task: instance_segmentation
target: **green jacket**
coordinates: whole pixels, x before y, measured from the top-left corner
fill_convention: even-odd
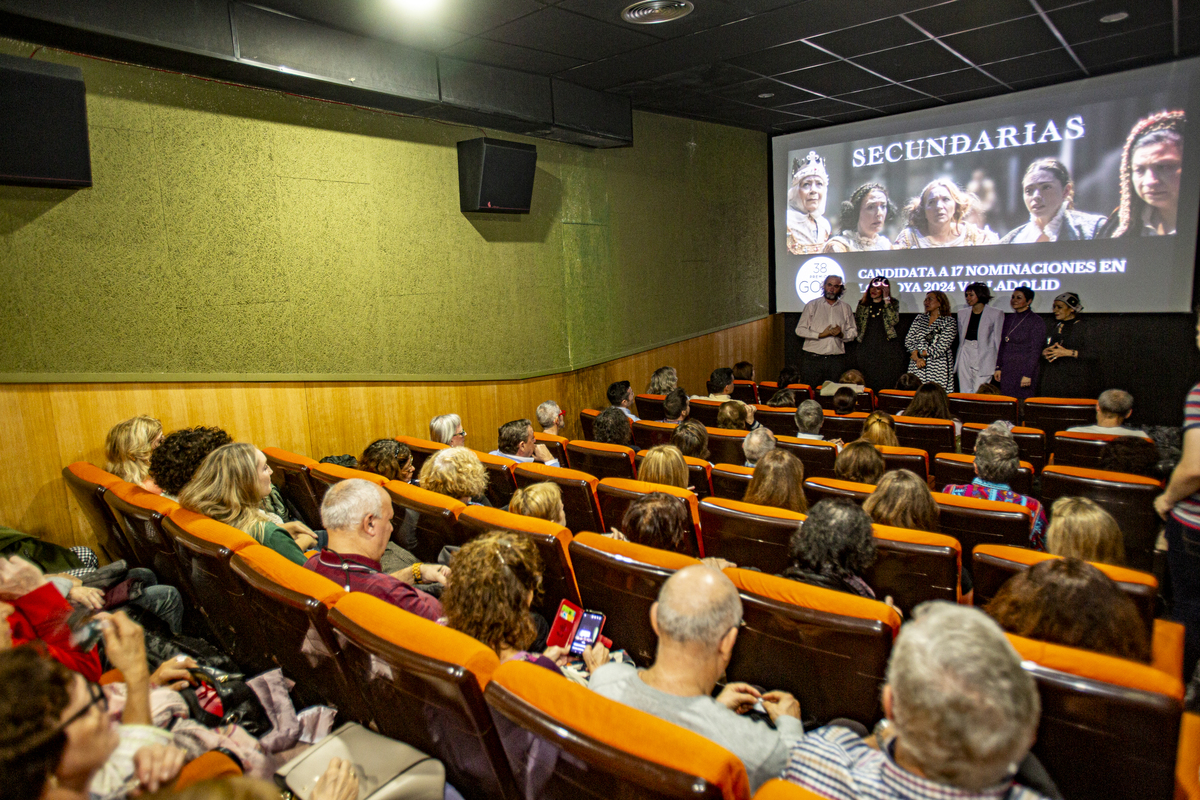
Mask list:
[[[883,316],[884,326],[887,339],[892,340],[896,339],[898,335],[896,329],[900,319],[899,304],[897,299],[893,298],[885,304]],[[856,341],[863,342],[867,326],[870,300],[866,302],[860,302],[855,311],[855,316],[858,333]]]
[[[80,568],[84,565],[75,554],[68,549],[55,544],[38,539],[11,528],[0,526],[0,555],[6,557],[14,555],[20,556],[41,568],[43,572],[52,574]]]

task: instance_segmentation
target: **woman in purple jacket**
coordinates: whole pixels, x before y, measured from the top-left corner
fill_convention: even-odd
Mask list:
[[[1024,399],[1034,395],[1038,378],[1039,360],[1046,333],[1044,320],[1030,309],[1035,293],[1029,286],[1021,286],[1014,290],[1010,303],[1015,313],[1006,315],[1001,332],[1001,339],[994,377],[1000,384],[1001,394]]]

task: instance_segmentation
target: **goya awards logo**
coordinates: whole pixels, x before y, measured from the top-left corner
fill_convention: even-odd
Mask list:
[[[838,262],[827,256],[818,256],[809,259],[802,264],[796,276],[795,286],[797,295],[802,302],[806,303],[823,295],[823,285],[826,279],[832,275],[845,279],[844,273]]]

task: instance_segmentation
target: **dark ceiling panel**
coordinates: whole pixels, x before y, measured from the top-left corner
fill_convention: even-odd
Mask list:
[[[969,68],[909,81],[906,85],[931,95],[941,97],[971,91],[989,90],[995,88],[1003,88],[994,81],[975,69]]]
[[[946,37],[942,40],[973,63],[979,65],[1027,54],[1051,50],[1061,45],[1040,17],[1033,16]]]
[[[935,36],[944,36],[1035,14],[1035,11],[1027,0],[956,0],[953,2],[914,12],[908,15],[915,22]]]
[[[535,0],[440,0],[435,19],[444,27],[471,35],[475,35],[502,25],[538,10],[543,6]]]
[[[260,5],[274,9],[336,29],[361,36],[393,42],[420,49],[438,51],[468,37],[464,34],[453,30],[434,20],[416,21],[392,3],[341,3],[322,0],[268,0]],[[512,0],[499,0],[504,4]]]
[[[472,38],[443,50],[441,54],[455,58],[545,75],[557,73],[585,63],[581,60],[559,55],[480,38]]]
[[[872,88],[886,84],[888,81],[857,67],[849,62],[836,62],[806,69],[777,76],[781,80],[793,85],[818,93],[828,95],[844,94],[849,92]]]
[[[1072,74],[1079,78],[1086,76],[1064,49],[1059,48],[1053,50],[992,63],[986,66],[987,71],[997,79],[1011,85],[1049,76]]]
[[[1128,33],[1138,29],[1172,22],[1172,7],[1170,2],[1147,0],[1135,3],[1124,0],[1098,0],[1094,2],[1069,7],[1052,12],[1048,15],[1069,43],[1076,44],[1116,35]],[[1106,15],[1122,11],[1129,14],[1128,19],[1115,23],[1103,23],[1099,20]]]
[[[942,101],[936,98],[923,96],[918,96],[918,99],[911,101],[880,108],[888,114],[897,114],[942,105]]]
[[[788,106],[780,110],[811,117],[824,118],[832,115],[848,113],[859,110],[861,107],[837,100],[825,98],[820,98]]]
[[[775,126],[771,131],[772,134],[790,133],[819,128],[829,126],[826,121],[818,119],[799,119],[795,122],[790,122]]]
[[[657,42],[655,38],[639,32],[599,22],[589,17],[565,11],[555,7],[545,7],[534,13],[488,32],[485,37],[510,44],[588,60],[603,59]]]
[[[799,102],[816,99],[816,95],[783,83],[769,79],[760,79],[754,81],[717,90],[714,95],[748,104],[771,108],[777,108]],[[771,97],[760,97],[765,94]]]
[[[890,84],[876,88],[840,95],[838,99],[872,108],[877,108],[899,104],[921,99],[923,96],[914,90],[901,85]]]
[[[643,25],[625,22],[621,18],[621,12],[634,0],[561,0],[556,7],[662,39],[668,39],[691,34],[750,16],[749,12],[730,6],[720,0],[706,0],[696,3],[693,11],[685,17],[670,23]]]
[[[1087,68],[1092,72],[1109,71],[1114,67],[1131,68],[1161,60],[1161,53],[1173,48],[1173,25],[1167,24],[1096,40],[1075,46],[1073,50]]]
[[[813,38],[812,43],[844,57],[852,57],[876,51],[918,42],[927,39],[925,35],[899,17],[891,17],[886,19],[845,29]]]
[[[895,81],[905,81],[927,75],[950,71],[965,66],[962,60],[958,58],[934,41],[926,41],[921,43],[865,55],[854,59],[854,62]]]
[[[689,87],[704,91],[758,79],[760,76],[754,73],[725,63],[718,62],[713,64],[704,64],[681,71],[660,76],[654,79],[658,82]]]
[[[733,59],[729,63],[762,75],[770,76],[831,62],[835,57],[802,41],[798,41],[781,45]]]
[[[825,119],[832,124],[843,124],[874,117],[882,116],[883,112],[872,109],[860,109],[830,116]]]

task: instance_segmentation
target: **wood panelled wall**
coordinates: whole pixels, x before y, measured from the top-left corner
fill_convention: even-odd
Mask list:
[[[403,434],[427,437],[429,419],[444,412],[462,415],[468,446],[484,452],[496,449],[497,430],[504,422],[523,417],[534,418],[537,405],[552,398],[567,412],[567,437],[579,438],[578,410],[585,407],[604,408],[607,385],[618,380],[630,380],[636,391],[644,391],[653,370],[669,364],[678,370],[680,385],[693,394],[705,394],[704,385],[712,369],[747,359],[756,365],[758,380],[773,379],[783,362],[783,317],[774,316],[575,371],[519,381],[487,382],[392,383],[388,382],[17,384],[0,385],[0,418],[5,422],[0,451],[5,470],[0,486],[0,523],[61,544],[95,546],[95,536],[61,477],[61,468],[80,459],[104,466],[103,441],[110,426],[140,413],[159,417],[167,431],[201,424],[223,426],[236,440],[277,447],[318,458],[333,454],[358,454],[372,439]]]

